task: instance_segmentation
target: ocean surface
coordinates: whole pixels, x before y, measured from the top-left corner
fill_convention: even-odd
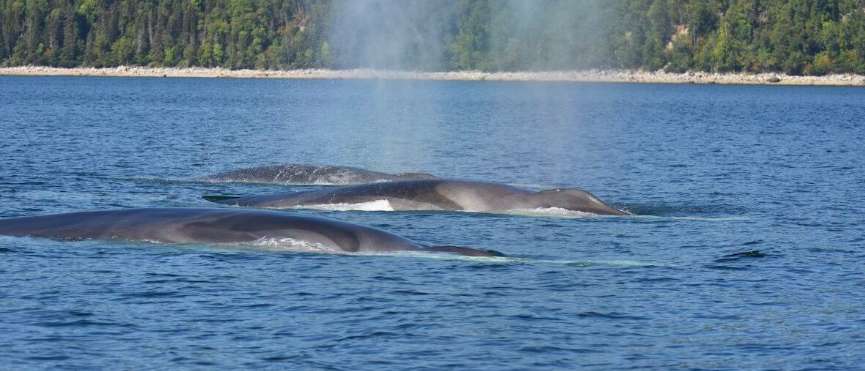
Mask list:
[[[68,242],[34,238],[0,237],[0,369],[149,369],[516,370],[670,370],[853,370],[865,362],[865,88],[813,87],[540,83],[53,77],[0,77],[0,217],[139,207],[219,207],[201,199],[201,195],[269,193],[310,187],[193,182],[194,178],[237,168],[277,163],[348,165],[389,172],[427,172],[450,178],[498,181],[535,189],[565,186],[585,189],[634,216],[608,217],[547,213],[537,215],[339,210],[290,210],[285,212],[322,216],[377,227],[425,244],[466,246],[502,251],[510,258],[463,258],[441,254],[325,255],[267,246],[172,245],[114,241]]]

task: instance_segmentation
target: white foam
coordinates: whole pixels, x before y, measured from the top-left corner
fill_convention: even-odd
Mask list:
[[[343,253],[342,250],[333,248],[320,243],[318,243],[290,238],[274,238],[266,237],[251,242],[239,244],[241,246],[264,250],[277,251],[308,252],[312,253],[335,254]]]
[[[548,216],[566,218],[581,218],[597,216],[596,214],[555,207],[548,208],[520,209],[511,210],[504,212],[507,214],[525,216]]]
[[[560,186],[548,185],[544,184],[528,183],[507,183],[508,185],[516,187],[523,188],[538,190],[543,190],[562,187]]]
[[[314,180],[314,181],[306,183],[295,183],[281,182],[282,184],[291,185],[307,185],[324,186],[345,185],[342,183],[338,183],[326,180],[322,178],[318,178]]]
[[[303,205],[292,207],[296,209],[308,209],[330,211],[396,211],[388,200],[382,199],[373,201],[357,203],[341,203],[327,204]],[[503,214],[523,216],[571,218],[595,217],[599,215],[591,213],[565,209],[563,208],[552,207],[550,208],[518,209],[514,209],[501,212]],[[461,212],[474,213],[486,213],[489,211],[465,210]]]
[[[394,211],[394,210],[389,201],[383,199],[373,201],[358,203],[343,203],[329,204],[307,205],[300,206],[296,208],[335,211]]]

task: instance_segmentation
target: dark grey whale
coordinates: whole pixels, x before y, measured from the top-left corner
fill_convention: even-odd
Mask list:
[[[625,215],[629,214],[605,203],[587,191],[576,189],[555,189],[536,192],[502,184],[472,181],[444,180],[417,180],[367,184],[272,195],[252,196],[233,198],[229,197],[205,196],[207,200],[228,205],[269,208],[285,208],[337,204],[355,204],[383,200],[387,200],[393,210],[442,210],[484,212],[503,212],[513,210],[528,210],[542,208],[559,208],[602,215]]]
[[[143,209],[110,210],[0,219],[0,235],[45,237],[59,239],[79,240],[94,239],[117,239],[163,243],[236,243],[253,242],[265,239],[284,239],[313,246],[318,250],[352,253],[415,251],[420,252],[441,252],[472,256],[500,256],[500,253],[453,246],[427,247],[399,236],[374,228],[318,217],[292,215],[288,213],[273,211],[215,208],[207,209],[176,208],[149,208]]]
[[[220,173],[199,179],[210,182],[279,184],[290,185],[335,185],[358,184],[415,179],[436,179],[434,175],[423,173],[406,173],[392,174],[344,166],[322,166],[298,164],[279,164],[241,169]]]

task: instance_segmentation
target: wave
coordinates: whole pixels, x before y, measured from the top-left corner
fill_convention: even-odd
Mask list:
[[[543,264],[562,265],[577,268],[586,268],[602,266],[627,268],[632,267],[676,267],[672,264],[622,259],[541,259],[509,256],[501,257],[486,257],[458,255],[445,252],[425,251],[350,252],[309,241],[290,238],[275,238],[267,237],[248,242],[228,243],[213,243],[175,244],[149,240],[84,240],[76,242],[98,245],[106,244],[137,245],[141,244],[161,246],[163,251],[234,251],[238,250],[283,253],[306,253],[328,255],[348,255],[352,256],[387,257],[457,261],[498,264]],[[15,253],[22,250],[15,249],[20,243],[44,246],[46,239],[37,237],[20,237],[0,236],[0,240],[8,241],[7,247],[0,248],[0,253]]]
[[[417,251],[401,251],[399,252],[387,252],[363,253],[357,255],[404,257],[445,260],[452,260],[512,264],[550,264],[563,265],[581,268],[596,266],[637,267],[675,267],[675,265],[666,263],[638,261],[634,260],[608,260],[602,259],[598,260],[592,259],[583,260],[567,259],[538,259],[522,257],[487,257],[467,256],[444,253],[427,252]]]
[[[713,204],[709,205],[703,204],[686,203],[620,203],[612,205],[618,208],[639,215],[670,216],[718,215],[731,215],[744,213],[746,210],[736,206],[720,204]]]
[[[714,217],[708,216],[704,217],[698,216],[669,216],[647,215],[630,215],[629,217],[636,219],[653,220],[671,220],[694,221],[708,221],[712,222],[725,221],[747,221],[751,219],[744,216],[722,216]]]
[[[111,179],[121,181],[146,182],[172,184],[195,183],[208,183],[201,180],[195,179],[173,178],[144,177],[116,177]]]
[[[562,265],[579,268],[585,268],[597,266],[630,267],[674,267],[673,264],[620,259],[609,260],[603,259],[588,259],[584,260],[568,259],[538,259],[523,257],[484,257],[459,255],[444,252],[422,251],[355,252],[349,252],[329,247],[319,243],[289,238],[262,238],[255,241],[242,243],[228,244],[218,244],[217,246],[276,252],[294,252],[339,255],[370,256],[416,258],[490,263],[495,264],[549,264]]]

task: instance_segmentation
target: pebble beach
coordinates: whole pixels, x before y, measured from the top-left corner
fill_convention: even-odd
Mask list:
[[[364,69],[334,70],[328,69],[262,70],[211,68],[192,67],[188,68],[171,68],[122,66],[110,68],[79,67],[73,68],[65,68],[34,66],[0,67],[0,75],[37,76],[103,76],[126,77],[176,77],[199,78],[271,78],[294,79],[354,79],[491,81],[534,81],[567,82],[628,83],[703,84],[750,84],[853,86],[865,86],[865,76],[852,74],[817,76],[793,76],[777,73],[747,74],[743,73],[714,73],[702,72],[668,73],[663,71],[649,72],[634,70],[594,70],[572,71],[515,72],[452,71],[448,72],[428,72],[388,71]]]

